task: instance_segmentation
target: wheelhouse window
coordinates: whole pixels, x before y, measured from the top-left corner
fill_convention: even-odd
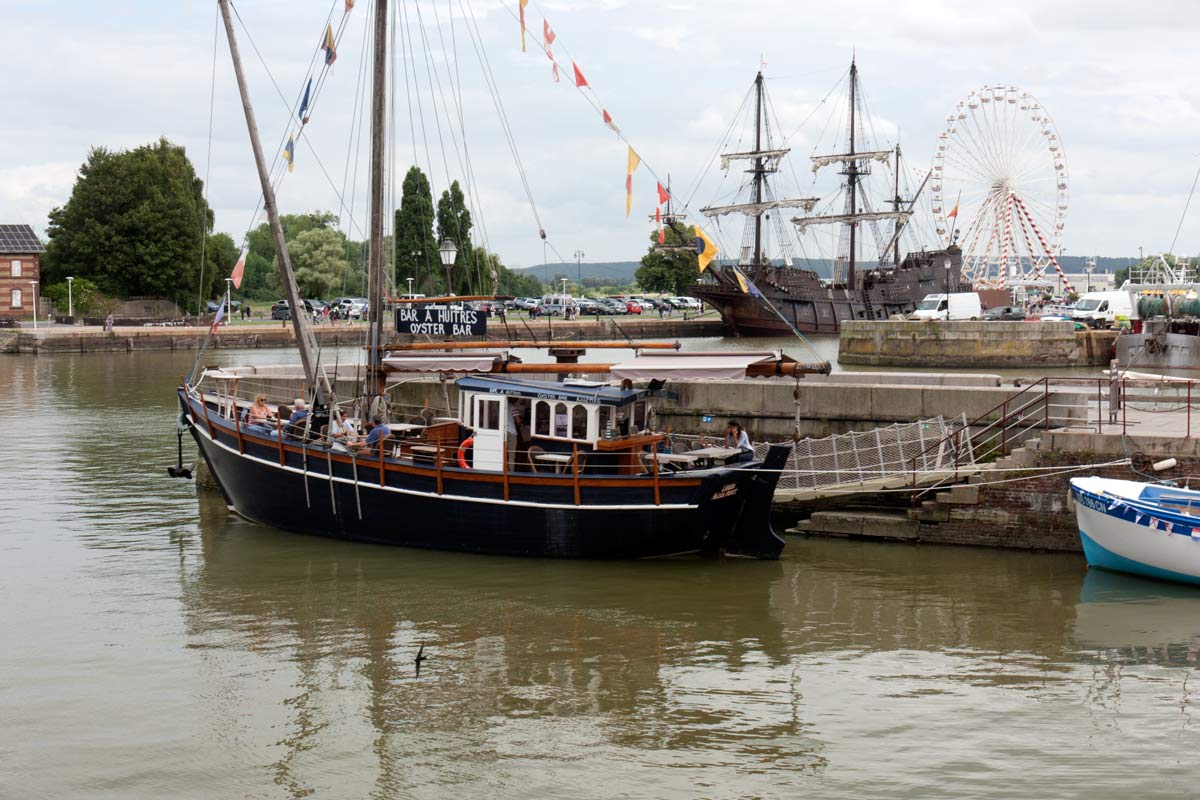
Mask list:
[[[588,411],[587,407],[581,404],[576,404],[572,409],[571,430],[570,437],[579,441],[588,439]]]
[[[567,407],[565,403],[559,402],[554,407],[554,436],[562,438],[566,438],[569,436]]]
[[[500,403],[499,399],[482,399],[478,401],[477,418],[475,422],[475,427],[488,430],[500,430]]]
[[[604,431],[610,429],[613,425],[613,408],[610,406],[602,406],[599,408],[598,419],[599,425],[598,427],[599,435],[603,435]]]
[[[646,401],[638,401],[634,403],[633,416],[633,424],[637,431],[641,431],[646,429]]]
[[[545,401],[538,401],[534,406],[534,435],[545,436],[550,436],[550,425],[551,407],[549,402]]]
[[[10,307],[15,309],[16,308],[22,308],[22,289],[12,289],[10,296]]]
[[[14,278],[18,278],[22,276],[22,261],[15,259],[11,261],[10,270],[10,276]]]

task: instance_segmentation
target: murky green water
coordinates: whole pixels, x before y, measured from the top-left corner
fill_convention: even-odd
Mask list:
[[[1197,792],[1200,592],[1086,571],[1080,557],[836,541],[792,541],[780,563],[677,562],[610,564],[524,561],[377,548],[285,534],[228,516],[220,499],[165,476],[175,448],[172,389],[191,353],[0,358],[0,798],[708,797],[1171,797]],[[421,644],[429,657],[418,679],[412,662]],[[245,360],[276,361],[281,353],[246,353]]]

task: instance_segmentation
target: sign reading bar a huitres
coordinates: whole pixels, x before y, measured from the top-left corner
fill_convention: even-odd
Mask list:
[[[403,304],[395,307],[397,333],[413,335],[425,335],[434,337],[483,336],[487,333],[487,315],[469,307],[458,306]]]

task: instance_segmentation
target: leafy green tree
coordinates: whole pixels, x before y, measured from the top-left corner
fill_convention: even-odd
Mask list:
[[[114,295],[181,296],[195,297],[200,278],[202,242],[213,225],[213,216],[204,199],[203,186],[183,148],[165,139],[127,151],[112,151],[99,146],[90,151],[66,204],[50,211],[45,269],[47,282],[57,282],[69,275],[94,281],[100,291]],[[208,294],[219,278],[206,273],[202,294]]]
[[[214,296],[223,294],[225,287],[224,279],[230,276],[236,264],[239,254],[238,248],[231,237],[223,232],[209,235],[206,247],[206,255],[205,282],[209,284],[211,275],[210,292],[205,296]]]
[[[340,284],[342,274],[347,265],[344,257],[345,247],[338,232],[329,228],[315,228],[300,232],[288,246],[298,286],[303,297],[319,298],[329,296],[333,287]]]
[[[407,287],[406,278],[411,277],[415,279],[415,290],[422,290],[429,294],[435,294],[434,286],[443,282],[434,278],[443,272],[437,252],[438,244],[434,234],[435,214],[429,180],[416,165],[408,170],[403,181],[401,203],[395,214],[396,258],[396,280],[398,287]]]
[[[65,314],[73,307],[76,317],[88,313],[97,299],[97,288],[94,282],[85,278],[75,278],[70,289],[66,281],[50,285],[41,290],[41,296],[50,300],[60,313]]]
[[[449,189],[443,192],[437,206],[437,231],[439,243],[447,239],[453,241],[457,248],[456,259],[451,275],[455,293],[460,295],[473,294],[472,287],[477,283],[482,285],[490,283],[489,270],[484,268],[485,264],[475,259],[476,251],[472,246],[470,236],[472,225],[471,215],[466,206],[465,198],[458,181],[453,181]]]
[[[541,296],[544,292],[542,282],[525,270],[511,270],[500,264],[497,271],[497,284],[495,293],[501,295],[519,297]]]
[[[658,251],[655,247],[658,242],[658,230],[651,232],[652,244],[647,253],[641,260],[641,266],[635,273],[637,284],[644,290],[650,292],[669,292],[677,295],[685,293],[697,281],[699,274],[697,255],[690,247],[694,241],[695,233],[692,227],[687,228],[688,239],[684,239],[672,229],[668,227],[665,231],[665,245],[672,247],[689,247],[685,250]]]
[[[282,292],[273,240],[268,223],[264,222],[252,230],[247,237],[247,257],[242,289],[243,296],[262,299],[279,298]],[[326,230],[334,234],[343,248],[348,246],[343,234],[337,231],[338,217],[332,213],[319,211],[301,214],[284,214],[280,219],[285,241],[288,245],[290,255],[292,246],[300,234],[314,230]],[[357,292],[359,287],[354,283],[348,290]],[[299,268],[293,264],[294,270]]]

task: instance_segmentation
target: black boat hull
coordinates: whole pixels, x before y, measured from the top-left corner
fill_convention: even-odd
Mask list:
[[[502,555],[601,559],[651,558],[691,553],[727,554],[770,559],[779,557],[784,542],[771,530],[769,504],[788,448],[782,446],[760,465],[708,471],[695,478],[664,474],[659,480],[625,478],[574,480],[569,476],[511,475],[508,489],[498,480],[483,482],[472,470],[405,466],[386,458],[383,471],[378,458],[336,456],[316,446],[286,445],[232,429],[181,392],[180,397],[192,436],[229,506],[247,519],[290,531],[379,544]]]

